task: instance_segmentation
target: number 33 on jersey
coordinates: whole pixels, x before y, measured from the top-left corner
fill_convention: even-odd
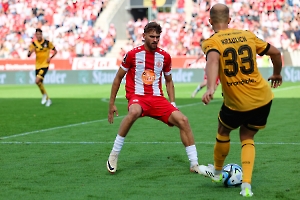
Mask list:
[[[265,54],[271,46],[268,43],[256,37],[252,32],[232,29],[225,29],[227,30],[222,30],[216,33],[202,43],[202,50],[206,55],[211,51],[215,51],[220,54],[219,75],[221,81],[224,99],[224,104],[228,107],[233,110],[246,111],[254,108],[252,106],[259,107],[268,103],[273,99],[273,94],[268,83],[261,75],[257,68],[256,55],[257,54],[261,56]],[[258,101],[260,105],[256,105]]]

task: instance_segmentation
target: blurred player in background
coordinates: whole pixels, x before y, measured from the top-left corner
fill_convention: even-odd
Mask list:
[[[201,100],[207,105],[213,97],[215,90],[215,79],[220,76],[224,101],[219,114],[219,120],[218,131],[214,148],[214,165],[200,166],[200,173],[210,177],[214,181],[219,182],[223,179],[221,171],[230,148],[230,132],[234,129],[240,128],[239,130],[241,145],[241,159],[243,174],[241,189],[240,194],[245,197],[251,197],[253,194],[251,187],[251,183],[255,157],[255,152],[254,137],[258,130],[265,127],[272,103],[273,95],[271,87],[275,88],[281,85],[282,81],[281,71],[282,67],[282,63],[280,51],[268,43],[258,38],[252,32],[228,28],[231,19],[229,16],[229,8],[223,4],[216,4],[211,8],[209,21],[215,33],[201,44],[203,51],[206,55],[207,90]],[[269,78],[271,85],[262,77],[257,67],[256,54],[263,55],[269,55],[273,64],[273,75]]]
[[[188,64],[190,66],[196,63],[203,57],[204,57],[205,54],[201,51],[197,58],[192,62]]]
[[[42,34],[42,30],[38,28],[37,30],[36,28],[36,40],[33,41],[29,48],[28,56],[29,58],[34,51],[36,55],[36,78],[35,82],[38,86],[42,94],[42,99],[41,103],[47,105],[45,106],[50,106],[52,103],[45,89],[43,84],[43,80],[48,70],[51,59],[57,54],[57,51],[54,46],[50,41],[44,39]],[[50,58],[50,51],[53,50],[53,54]]]
[[[107,162],[107,168],[110,173],[115,173],[117,169],[117,164],[118,156],[124,143],[125,138],[131,127],[136,120],[141,117],[148,116],[161,121],[170,126],[175,126],[179,127],[181,140],[185,147],[188,158],[190,162],[190,171],[198,173],[199,169],[198,164],[198,157],[193,134],[187,118],[178,109],[175,104],[175,95],[174,86],[171,73],[171,58],[169,54],[157,46],[160,40],[161,26],[155,22],[149,22],[144,28],[143,38],[145,40],[143,45],[136,47],[128,52],[125,56],[113,82],[111,92],[109,105],[108,118],[109,123],[113,123],[114,114],[118,115],[117,107],[115,105],[115,99],[121,82],[126,73],[126,97],[128,101],[128,113],[122,121],[111,152]],[[162,73],[164,73],[166,88],[170,102],[163,96],[162,83]],[[154,130],[154,134],[163,134],[162,130]]]
[[[191,98],[194,98],[200,90],[206,86],[207,84],[207,77],[204,71],[204,76],[203,80],[197,87],[194,91],[191,96]],[[197,57],[195,61],[192,62],[188,65],[191,66],[193,64],[198,62],[198,60],[199,60],[203,57],[204,57],[205,54],[201,52],[199,56]],[[219,78],[217,78],[216,81],[215,90],[216,90],[220,82]]]

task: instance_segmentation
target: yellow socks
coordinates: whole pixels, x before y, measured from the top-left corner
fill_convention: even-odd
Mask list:
[[[254,164],[255,156],[255,149],[254,142],[251,138],[246,140],[242,141],[241,146],[242,144],[241,156],[241,160],[243,172],[243,182],[245,182],[251,184],[251,181]],[[215,170],[222,170],[223,165],[227,155],[228,155],[230,148],[230,137],[228,136],[223,136],[219,134],[217,134],[216,141],[214,149],[214,164]]]
[[[255,156],[255,149],[254,142],[252,139],[248,139],[243,141],[242,140],[241,158],[243,173],[243,182],[245,182],[251,184],[251,181],[254,164]]]
[[[215,170],[222,170],[223,165],[227,155],[228,155],[230,147],[230,137],[228,136],[223,136],[219,134],[217,134],[216,141],[214,148],[214,164]]]
[[[48,96],[46,91],[42,82],[40,82],[37,84],[40,90],[43,95],[46,94],[47,96],[47,100],[48,98]]]

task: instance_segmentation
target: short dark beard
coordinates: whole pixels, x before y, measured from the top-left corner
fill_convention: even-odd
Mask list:
[[[150,49],[152,51],[156,50],[157,46],[156,48],[152,48],[151,43],[147,42],[146,43],[146,44],[149,50]]]

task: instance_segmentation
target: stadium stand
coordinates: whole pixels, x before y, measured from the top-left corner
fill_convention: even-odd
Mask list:
[[[42,28],[45,37],[54,43],[59,52],[56,58],[85,57],[106,57],[115,45],[117,32],[115,26],[112,22],[107,29],[100,26],[95,26],[97,20],[110,1],[115,3],[118,1],[108,0],[78,0],[75,5],[72,0],[0,0],[0,59],[26,58],[28,47],[32,40],[36,28]],[[261,38],[272,44],[284,52],[294,53],[295,51],[300,52],[300,0],[266,0],[262,1],[250,0],[176,0],[174,5],[176,9],[169,13],[157,13],[155,20],[159,22],[163,28],[160,42],[160,46],[168,51],[173,56],[187,55],[194,56],[199,54],[201,40],[208,38],[213,32],[208,22],[209,8],[218,2],[227,4],[231,9],[232,23],[230,24],[232,28],[246,29],[254,32]],[[142,44],[142,34],[144,25],[149,21],[146,17],[145,18],[136,20],[128,20],[126,28],[126,34],[127,40],[117,47],[119,49],[110,56],[117,56],[120,60],[128,50],[135,46]]]
[[[209,16],[209,8],[216,3],[226,3],[231,9],[232,22],[230,23],[231,28],[238,28],[252,31],[261,38],[272,44],[283,52],[285,51],[292,52],[295,50],[300,50],[300,0],[267,0],[263,1],[249,0],[226,0],[222,1],[208,0],[193,0],[191,5],[187,0],[177,0],[177,8],[175,13],[158,13],[156,20],[163,26],[163,31],[161,35],[160,46],[168,51],[172,56],[185,55],[198,55],[200,51],[199,45],[201,40],[208,38],[213,32],[208,22]],[[128,44],[122,48],[119,54],[119,59],[124,55],[127,50],[142,43],[140,36],[142,24],[146,23],[148,19],[134,21],[129,21],[127,26]],[[192,8],[191,17],[186,15],[186,10]]]
[[[27,57],[28,47],[34,37],[36,28],[41,28],[45,38],[53,42],[59,52],[56,58],[65,58],[86,56],[103,57],[108,52],[114,44],[116,37],[116,33],[114,25],[109,26],[108,34],[104,33],[102,29],[94,26],[96,21],[103,10],[108,4],[109,0],[45,0],[41,1],[37,0],[0,0],[0,58],[4,59],[19,58],[23,59]]]

